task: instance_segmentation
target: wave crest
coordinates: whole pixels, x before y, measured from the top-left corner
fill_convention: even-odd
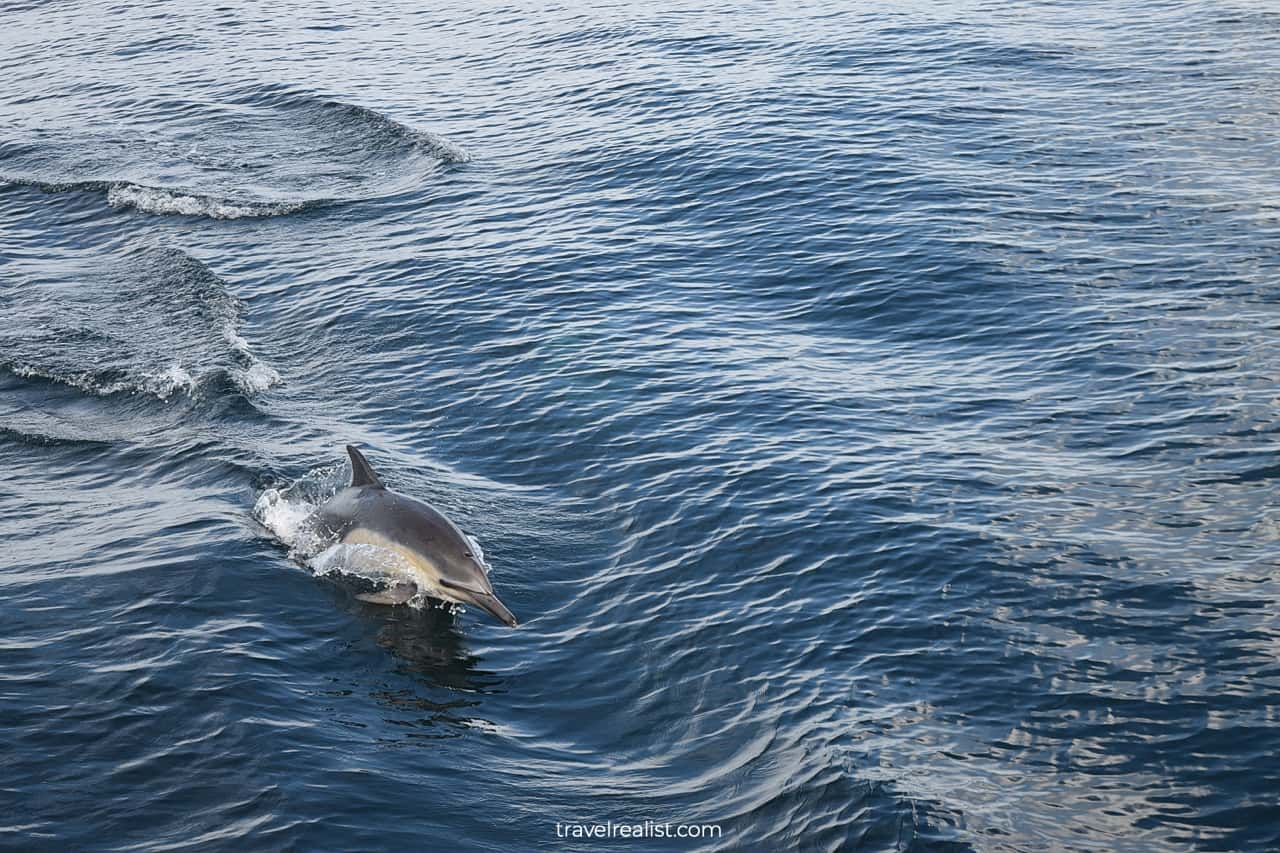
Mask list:
[[[183,190],[172,190],[122,182],[109,185],[107,192],[107,201],[114,208],[132,208],[144,213],[201,216],[214,219],[236,219],[274,216],[292,213],[323,204],[323,200],[315,200],[291,202],[236,201]]]
[[[228,387],[248,397],[265,391],[280,381],[279,373],[255,354],[239,329],[246,309],[222,281],[201,262],[177,249],[138,250],[111,264],[85,270],[84,281],[74,288],[29,285],[0,322],[0,369],[19,377],[57,383],[97,396],[143,393],[163,401],[182,394],[192,398],[216,395]]]
[[[472,159],[464,149],[436,134],[414,128],[373,109],[322,96],[279,87],[262,87],[250,90],[228,104],[192,104],[172,111],[173,119],[157,131],[124,129],[97,137],[49,131],[36,138],[0,140],[0,159],[6,164],[0,183],[29,186],[47,192],[102,192],[111,206],[159,215],[182,215],[224,220],[287,215],[310,208],[377,199],[423,185],[443,169]]]

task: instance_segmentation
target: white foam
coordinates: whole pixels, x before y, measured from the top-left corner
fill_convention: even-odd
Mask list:
[[[286,486],[267,488],[257,499],[251,514],[283,544],[289,547],[292,558],[305,563],[332,543],[332,539],[322,536],[316,523],[316,511],[336,493],[346,475],[346,465],[338,464],[313,469]]]
[[[272,368],[259,360],[255,360],[248,368],[237,372],[235,377],[238,385],[247,393],[260,393],[276,385],[280,380],[280,375]]]
[[[281,378],[278,372],[260,359],[252,352],[246,339],[239,333],[231,320],[223,325],[222,335],[246,366],[232,371],[233,379],[242,390],[250,394],[263,392],[279,383]]]
[[[31,365],[20,363],[3,365],[5,369],[20,377],[57,382],[96,395],[106,396],[124,390],[128,390],[133,387],[123,382],[104,384],[96,382],[90,377],[73,374],[65,374],[55,371],[41,370]]]
[[[151,393],[163,400],[167,399],[176,392],[181,391],[189,394],[195,389],[197,382],[194,376],[176,361],[165,370],[158,373],[149,373],[144,375],[143,390]],[[126,389],[123,383],[116,383],[108,389],[104,389],[107,394]]]
[[[305,523],[315,513],[317,506],[309,501],[290,497],[287,489],[268,488],[258,498],[253,509],[253,516],[280,541],[292,549],[298,542],[304,530],[310,527]]]
[[[290,213],[302,209],[305,205],[301,203],[236,202],[215,197],[125,183],[113,184],[108,190],[107,199],[112,207],[131,207],[145,213],[203,216],[216,219],[233,219],[279,215]]]

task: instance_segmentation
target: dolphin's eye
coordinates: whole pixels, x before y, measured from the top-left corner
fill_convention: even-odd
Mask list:
[[[469,551],[465,551],[463,554],[464,557],[469,557],[467,558],[475,557],[473,553]]]

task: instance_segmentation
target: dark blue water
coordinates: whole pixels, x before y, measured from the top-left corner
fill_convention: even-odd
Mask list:
[[[175,4],[8,1],[0,17],[0,845],[15,850],[731,849],[736,850],[1261,850],[1280,846],[1280,509],[1280,11],[1263,0],[534,6],[388,3]],[[351,579],[294,560],[287,541],[307,507],[342,483],[345,442],[361,444],[392,487],[436,504],[483,544],[496,589],[522,622],[512,631],[476,612],[367,606]],[[715,838],[570,841],[556,823],[717,824]]]

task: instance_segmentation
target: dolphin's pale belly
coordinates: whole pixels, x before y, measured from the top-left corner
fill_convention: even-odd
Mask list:
[[[454,601],[458,600],[446,591],[440,581],[441,573],[434,563],[419,552],[392,540],[378,532],[365,527],[354,527],[341,538],[343,544],[372,546],[392,553],[397,557],[409,576],[404,579],[417,584],[420,591],[434,597]]]

